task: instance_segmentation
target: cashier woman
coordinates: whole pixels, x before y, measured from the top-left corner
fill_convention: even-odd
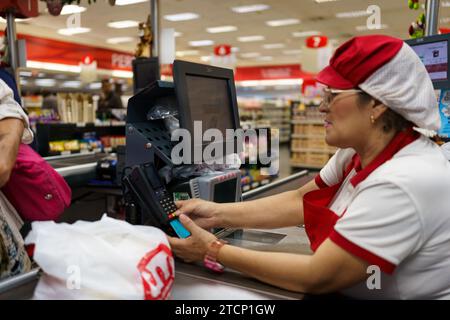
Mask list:
[[[347,297],[366,299],[450,299],[450,166],[437,145],[420,133],[439,130],[440,122],[435,94],[427,71],[414,51],[401,40],[386,36],[373,35],[352,38],[337,49],[328,66],[318,74],[317,80],[327,86],[320,110],[325,116],[326,143],[339,148],[313,181],[296,190],[249,202],[220,204],[197,199],[178,202],[180,219],[193,235],[186,239],[170,238],[172,249],[177,256],[188,262],[204,261],[207,266],[217,269],[224,267],[231,268],[267,283],[289,290],[312,294],[339,293]],[[254,251],[225,244],[203,228],[221,227],[266,229],[304,225],[314,254],[310,255]],[[370,277],[380,270],[380,283],[374,283]]]

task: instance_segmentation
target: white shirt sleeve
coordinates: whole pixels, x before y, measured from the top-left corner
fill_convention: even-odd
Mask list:
[[[338,149],[336,152],[323,168],[321,169],[320,173],[320,177],[327,186],[331,186],[338,183],[342,180],[344,172],[346,166],[350,163],[355,152],[352,148],[345,149]]]
[[[422,226],[418,211],[409,195],[397,185],[388,181],[378,181],[366,186],[359,185],[364,188],[358,192],[341,219],[336,223],[334,232],[330,237],[333,241],[348,251],[373,264],[383,264],[390,265],[391,270],[419,248],[422,241]]]
[[[0,79],[0,120],[7,118],[16,118],[22,120],[24,124],[25,129],[22,138],[22,142],[28,144],[33,141],[33,134],[30,128],[29,121],[27,116],[20,105],[15,101],[13,91],[4,81]]]

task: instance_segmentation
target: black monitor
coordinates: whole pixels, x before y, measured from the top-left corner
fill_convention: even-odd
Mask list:
[[[441,34],[443,35],[428,36],[423,38],[411,39],[406,41],[418,55],[424,64],[429,74],[435,89],[441,89],[450,88],[450,78],[449,61],[448,59],[450,55],[450,34]]]
[[[159,60],[157,57],[151,58],[144,58],[140,57],[142,58],[137,58],[132,61],[133,76],[133,80],[134,84],[133,86],[135,95],[139,91],[146,87],[153,82],[160,79],[160,73]]]
[[[183,61],[176,60],[173,67],[174,81],[179,110],[180,127],[189,130],[193,138],[194,135],[194,121],[202,121],[202,136],[204,131],[211,128],[218,129],[224,137],[224,141],[214,141],[214,143],[221,143],[224,156],[226,153],[226,142],[233,143],[234,149],[233,153],[237,151],[235,141],[230,139],[227,141],[226,129],[235,129],[240,128],[235,86],[234,79],[233,70]],[[203,148],[210,143],[203,143]]]

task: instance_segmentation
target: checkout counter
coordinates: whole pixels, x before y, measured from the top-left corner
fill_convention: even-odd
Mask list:
[[[149,121],[149,113],[155,105],[178,109],[179,126],[195,134],[193,122],[200,119],[206,128],[237,129],[239,125],[233,75],[232,71],[224,69],[185,62],[174,62],[174,79],[175,85],[159,81],[141,91],[130,99],[128,107],[126,157],[126,167],[132,169],[129,174],[124,174],[123,184],[125,201],[133,202],[134,211],[138,218],[131,220],[127,214],[127,221],[137,224],[161,223],[152,225],[160,227],[169,234],[174,231],[181,237],[172,223],[178,217],[172,217],[164,208],[162,200],[154,199],[166,185],[157,179],[159,169],[172,165],[171,149],[173,145],[164,125],[164,121]],[[188,264],[175,260],[175,280],[170,298],[177,300],[215,299],[219,300],[234,299],[303,299],[302,294],[280,289],[260,282],[233,270],[228,269],[222,274],[216,274],[205,268],[200,264]],[[270,230],[245,230],[223,229],[216,233],[217,237],[227,240],[230,244],[254,250],[258,250],[310,254],[309,241],[302,226]],[[192,190],[190,196],[218,202],[229,202],[241,199],[240,174],[226,172],[221,176],[201,176],[206,181],[200,182],[196,177],[183,183],[187,191]],[[72,157],[47,159],[72,185],[76,182],[70,179],[84,179],[95,174],[96,163],[105,155],[81,155],[76,159]],[[31,299],[40,274],[39,268],[28,273],[0,282],[0,299]],[[242,201],[248,201],[298,188],[314,178],[314,174],[304,170],[288,177],[242,194]],[[213,141],[212,143],[225,147],[228,137],[221,141]],[[163,192],[172,192],[168,183]]]
[[[198,300],[209,299],[216,300],[239,299],[256,299],[260,300],[271,299],[303,299],[302,294],[280,289],[260,282],[228,268],[223,274],[215,274],[206,269],[202,265],[188,264],[176,259],[175,266],[175,280],[170,299],[177,300]],[[224,230],[218,235],[234,245],[256,250],[261,250],[310,254],[309,243],[303,228],[299,227],[292,227],[272,230]],[[0,282],[0,299],[31,299],[40,274],[40,269],[35,269],[25,274],[7,279]],[[314,175],[305,170],[251,191],[243,194],[243,201],[254,200],[263,197],[298,188],[313,179]]]

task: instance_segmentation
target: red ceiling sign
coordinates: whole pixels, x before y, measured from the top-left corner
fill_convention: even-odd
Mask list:
[[[120,51],[116,51],[108,49],[56,40],[36,37],[28,35],[19,34],[17,38],[26,40],[27,54],[27,59],[34,61],[72,65],[78,66],[88,55],[92,61],[97,61],[97,67],[101,69],[132,71],[132,62],[134,56],[126,52]],[[4,33],[0,31],[0,36]]]
[[[261,80],[268,80],[291,79],[299,79],[310,78],[314,75],[303,72],[301,68],[300,64],[293,64],[291,65],[262,66],[256,67],[237,67],[235,74],[235,80],[238,81]]]
[[[17,18],[29,18],[38,16],[38,0],[0,0],[0,13],[2,14],[8,10],[12,10],[14,14]]]
[[[214,47],[214,54],[217,56],[227,56],[231,54],[231,45],[222,44]]]
[[[326,36],[322,36],[316,35],[318,36],[312,36],[307,38],[306,41],[306,46],[309,48],[319,48],[324,47],[326,46],[328,42],[328,38]]]

